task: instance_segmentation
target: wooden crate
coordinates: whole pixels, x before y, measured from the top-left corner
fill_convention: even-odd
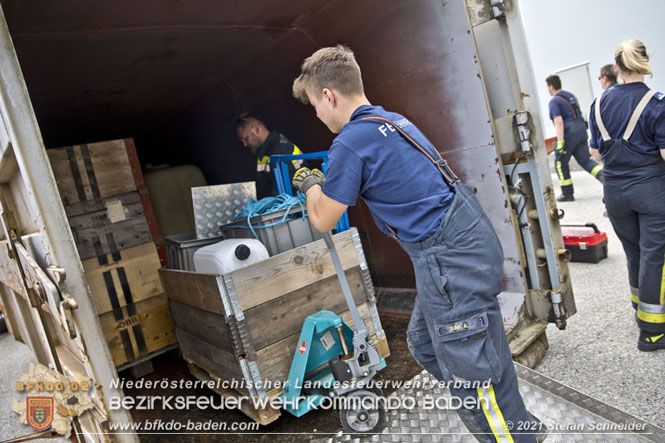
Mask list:
[[[125,140],[114,140],[97,143],[84,144],[55,149],[51,149],[47,151],[64,205],[68,206],[77,203],[131,192],[137,189],[127,151]]]
[[[117,308],[144,300],[164,293],[158,273],[160,263],[154,243],[151,242],[83,261],[86,280],[90,288],[97,310],[100,315]]]
[[[161,350],[175,343],[176,339],[158,271],[160,263],[155,244],[151,242],[103,255],[83,261],[86,279],[102,324],[103,331],[116,366],[131,366],[146,359],[148,355]]]
[[[166,253],[144,182],[133,139],[122,139],[47,150],[48,155],[91,292],[115,364],[126,366],[142,362],[152,353],[163,349],[176,341],[157,269],[166,263]]]
[[[137,191],[125,194],[81,202],[65,208],[72,233],[81,259],[85,260],[93,257],[97,257],[153,241],[140,196]]]
[[[269,388],[286,381],[303,323],[307,316],[324,309],[340,314],[349,325],[354,326],[329,254],[322,239],[272,257],[256,264],[222,275],[211,275],[160,268],[160,276],[164,286],[177,335],[184,358],[213,378],[244,380],[255,387],[240,389],[244,395],[263,397],[272,392],[256,386],[260,384]],[[334,236],[335,243],[353,295],[361,316],[367,325],[381,355],[387,357],[389,353],[386,339],[379,319],[374,292],[357,231],[353,229]]]
[[[135,303],[131,303],[100,315],[100,319],[104,335],[109,346],[114,363],[118,366],[134,361],[166,347],[176,342],[176,337],[174,332],[166,300],[163,294]]]
[[[57,182],[61,198],[69,217],[82,215],[87,207],[98,216],[100,208],[110,217],[118,217],[121,213],[117,204],[108,208],[105,203],[126,194],[136,192],[143,210],[144,224],[140,227],[134,225],[125,227],[115,226],[114,235],[118,235],[116,243],[126,242],[131,239],[128,235],[121,236],[123,232],[140,232],[140,239],[134,240],[133,244],[139,244],[153,240],[157,246],[161,264],[166,265],[166,251],[151,204],[134,143],[131,138],[93,143],[46,150]],[[85,246],[82,259],[90,258],[90,245]],[[133,207],[128,213],[137,213],[137,207]],[[145,234],[146,224],[151,238]],[[132,244],[126,243],[121,249]],[[81,235],[81,240],[88,237]],[[102,245],[107,245],[103,238]]]

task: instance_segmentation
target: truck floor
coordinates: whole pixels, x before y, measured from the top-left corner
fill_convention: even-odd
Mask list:
[[[542,421],[550,429],[546,442],[618,442],[625,443],[654,441],[659,442],[665,441],[665,431],[565,386],[521,365],[516,365],[520,386],[520,390],[528,410]],[[471,435],[453,409],[435,409],[422,407],[425,397],[450,399],[450,390],[437,387],[425,390],[418,388],[401,388],[392,395],[397,397],[418,399],[419,406],[411,409],[395,409],[387,412],[387,426],[382,433],[362,439],[340,433],[333,438],[321,441],[335,442],[358,441],[389,442],[476,442],[475,436]],[[412,380],[416,386],[427,386],[436,385],[436,380],[424,370]],[[508,429],[512,428],[512,422],[507,422]]]

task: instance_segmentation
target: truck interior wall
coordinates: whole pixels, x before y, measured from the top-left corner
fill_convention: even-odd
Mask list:
[[[249,111],[263,117],[270,127],[280,130],[306,152],[326,149],[334,137],[316,117],[313,109],[297,102],[291,95],[292,80],[298,75],[300,63],[318,47],[340,43],[352,47],[362,68],[367,95],[371,102],[402,113],[419,125],[451,162],[464,180],[467,173],[477,177],[477,162],[496,166],[496,156],[486,107],[478,79],[478,70],[463,8],[434,2],[383,4],[381,9],[370,2],[354,3],[338,2],[311,18],[302,30],[286,36],[262,56],[243,68],[226,83],[217,85],[187,111],[188,140],[185,145],[197,151],[202,159],[215,159],[204,166],[204,173],[213,182],[243,180],[253,174],[253,165],[238,148],[234,130],[235,118],[240,112]],[[413,287],[413,275],[408,258],[394,242],[376,228],[366,207],[360,204],[350,210],[351,221],[360,230],[376,286],[382,287]],[[468,149],[486,145],[484,150],[474,152],[484,157],[468,156]],[[227,144],[224,150],[216,149],[212,155],[209,147]],[[497,204],[504,206],[505,196]],[[229,102],[220,105],[225,96]],[[345,17],[337,20],[328,17]]]
[[[270,127],[280,130],[307,153],[328,148],[334,137],[316,117],[312,108],[299,103],[292,97],[291,87],[303,59],[319,47],[339,43],[349,45],[354,51],[363,70],[367,94],[371,102],[398,110],[423,127],[443,152],[456,150],[455,142],[464,144],[456,132],[454,120],[431,110],[454,109],[455,97],[447,91],[455,84],[456,69],[444,59],[453,56],[452,48],[441,43],[445,41],[445,15],[439,3],[385,5],[379,9],[370,3],[352,4],[339,2],[314,17],[302,32],[295,32],[285,36],[266,53],[240,70],[226,82],[218,84],[187,110],[184,124],[188,138],[184,144],[203,160],[204,173],[211,183],[252,179],[253,165],[236,141],[234,125],[236,116],[243,111],[249,111],[263,117]],[[413,287],[413,277],[408,258],[394,242],[377,230],[364,204],[350,210],[351,222],[361,230],[376,285],[382,287]],[[330,20],[325,17],[348,17],[350,20]]]
[[[316,117],[312,109],[297,102],[291,95],[291,86],[303,59],[320,47],[340,43],[352,47],[361,66],[369,101],[404,114],[425,132],[465,182],[486,192],[479,193],[501,238],[514,239],[505,196],[502,187],[489,117],[463,1],[416,0],[404,1],[270,1],[242,3],[201,0],[171,3],[122,1],[90,7],[81,0],[28,5],[18,0],[1,0],[47,147],[134,136],[141,163],[195,164],[200,167],[210,184],[252,180],[254,171],[253,159],[237,142],[234,129],[235,117],[242,111],[255,112],[309,153],[327,148],[334,137]],[[395,243],[377,230],[366,208],[360,205],[350,211],[352,223],[359,227],[376,286],[385,287],[413,287],[413,274],[407,257]],[[519,263],[508,263],[508,286],[521,286]]]

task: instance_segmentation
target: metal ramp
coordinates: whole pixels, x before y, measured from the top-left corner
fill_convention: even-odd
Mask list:
[[[570,388],[522,365],[514,364],[519,378],[521,393],[529,410],[550,428],[547,443],[562,442],[665,442],[665,430],[637,418]],[[450,397],[449,389],[436,387],[430,390],[407,389],[401,387],[388,397],[411,397],[417,398],[417,407],[411,410],[387,410],[387,425],[383,433],[361,439],[341,432],[329,439],[319,441],[336,442],[477,442],[458,418],[454,410],[425,409],[421,407],[424,395],[435,397]],[[420,386],[434,384],[435,380],[428,372],[424,371],[412,379],[414,385]]]

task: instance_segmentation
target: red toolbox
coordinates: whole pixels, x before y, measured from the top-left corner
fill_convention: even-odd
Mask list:
[[[572,255],[571,262],[580,262],[597,263],[608,256],[608,251],[607,247],[608,239],[606,233],[600,231],[594,223],[587,223],[584,225],[561,225],[562,233],[566,249],[570,250]]]

